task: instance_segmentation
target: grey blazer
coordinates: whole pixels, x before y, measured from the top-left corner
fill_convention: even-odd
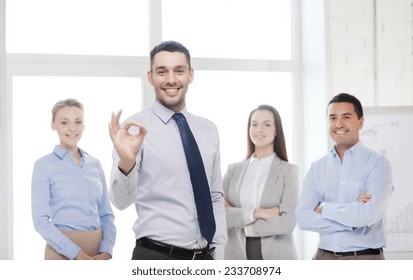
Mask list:
[[[254,237],[261,237],[261,250],[263,259],[297,259],[296,250],[293,233],[296,223],[295,213],[298,197],[298,190],[299,186],[298,179],[299,171],[298,166],[294,165],[275,157],[269,172],[260,204],[260,208],[269,208],[278,206],[282,215],[265,220],[259,219],[250,224]],[[245,222],[244,215],[247,215],[247,210],[241,208],[239,196],[239,192],[249,161],[245,160],[240,162],[229,165],[228,169],[223,179],[224,194],[226,198],[233,207],[226,208],[226,213],[228,236],[228,240],[225,250],[225,259],[235,260],[236,259],[246,259],[246,238],[244,230]]]

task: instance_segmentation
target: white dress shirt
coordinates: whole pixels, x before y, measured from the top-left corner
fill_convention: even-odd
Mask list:
[[[134,203],[138,216],[133,226],[136,239],[146,237],[169,244],[189,249],[202,248],[206,246],[207,242],[201,234],[197,218],[197,214],[191,182],[184,151],[178,127],[172,116],[174,112],[155,101],[151,108],[134,115],[130,118],[143,124],[148,130],[144,140],[142,148],[136,160],[136,167],[126,176],[118,169],[118,155],[114,152],[114,162],[111,179],[110,196],[113,204],[120,209],[124,209]],[[220,165],[219,138],[216,126],[209,120],[189,114],[185,108],[181,111],[185,116],[197,142],[202,156],[208,181],[209,182],[217,229],[211,246],[216,248],[214,254],[214,259],[223,259],[223,251],[227,238],[225,213]]]

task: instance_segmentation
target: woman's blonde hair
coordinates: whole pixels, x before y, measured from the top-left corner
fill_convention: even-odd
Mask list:
[[[53,106],[52,111],[52,121],[54,121],[56,116],[57,112],[63,108],[68,106],[77,107],[83,111],[84,111],[84,109],[83,104],[76,99],[72,98],[68,98],[70,99],[62,100],[59,101]]]

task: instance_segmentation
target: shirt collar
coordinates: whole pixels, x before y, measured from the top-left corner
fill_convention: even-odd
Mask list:
[[[61,159],[63,159],[68,153],[69,155],[69,151],[66,150],[59,145],[55,145],[53,152],[53,153]],[[78,149],[80,153],[82,159],[87,153],[81,149],[79,147]]]
[[[275,158],[278,158],[275,153],[274,151],[270,156],[263,158],[257,158],[252,155],[249,160],[249,165],[251,165],[255,163],[256,162],[264,164],[269,165],[272,163]]]
[[[354,145],[348,150],[344,153],[347,154],[353,155],[355,154],[359,151],[364,147],[363,143],[361,141],[357,141],[359,142]],[[331,154],[335,157],[338,157],[336,150],[334,145],[331,150]]]
[[[156,116],[160,119],[166,124],[172,117],[175,112],[166,107],[161,104],[156,100],[155,100],[152,105],[152,110]],[[182,113],[186,118],[188,117],[188,113],[186,107],[184,107],[180,113]]]

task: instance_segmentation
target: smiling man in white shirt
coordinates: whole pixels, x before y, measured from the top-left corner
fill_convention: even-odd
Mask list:
[[[151,52],[151,68],[148,72],[148,79],[155,91],[155,100],[150,108],[128,118],[122,126],[119,122],[121,112],[113,116],[109,127],[110,135],[115,148],[110,191],[110,197],[113,204],[121,210],[134,205],[138,215],[133,227],[136,239],[136,245],[131,259],[223,259],[223,251],[227,239],[225,214],[220,163],[219,138],[217,128],[211,121],[191,114],[187,111],[185,99],[188,88],[194,77],[194,71],[191,65],[189,51],[178,42],[167,41],[159,43]],[[181,113],[186,119],[199,147],[209,187],[208,193],[212,201],[213,215],[215,219],[216,230],[211,242],[207,241],[207,236],[201,232],[202,225],[198,218],[200,213],[197,209],[189,171],[178,124],[174,117],[175,113]],[[138,127],[139,131],[136,135],[128,129],[134,126]]]

